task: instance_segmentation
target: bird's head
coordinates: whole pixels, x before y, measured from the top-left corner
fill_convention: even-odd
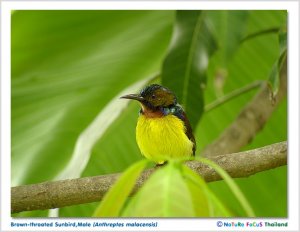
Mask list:
[[[141,90],[142,91],[138,94],[131,94],[123,96],[120,98],[131,99],[136,100],[140,102],[142,106],[142,112],[149,111],[155,112],[163,108],[169,107],[177,104],[177,100],[175,95],[168,89],[160,85],[156,84],[153,84],[148,86]]]

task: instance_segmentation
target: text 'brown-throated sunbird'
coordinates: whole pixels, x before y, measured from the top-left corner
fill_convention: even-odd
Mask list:
[[[196,144],[189,121],[182,107],[177,102],[176,96],[168,89],[157,84],[153,84],[146,87],[138,94],[131,94],[123,96],[120,98],[132,99],[137,101],[141,104],[141,108],[136,129],[136,137],[137,143],[143,155],[150,160],[151,160],[158,164],[162,164],[166,161],[172,159],[188,159],[195,154]]]

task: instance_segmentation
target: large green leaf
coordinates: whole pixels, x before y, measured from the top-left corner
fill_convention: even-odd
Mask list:
[[[181,163],[176,163],[170,162],[167,166],[157,170],[143,186],[133,198],[129,199],[129,202],[122,215],[126,217],[207,217],[227,217],[232,215],[213,193],[212,193],[203,179],[193,171]]]
[[[123,216],[128,217],[192,217],[196,215],[194,210],[190,192],[186,183],[181,173],[179,164],[171,162],[165,166],[153,173],[149,179],[145,183],[139,191],[133,200],[130,201],[128,205],[123,214]]]
[[[203,112],[204,103],[203,96],[203,91],[206,85],[206,71],[210,57],[216,48],[215,42],[206,22],[206,15],[204,11],[177,11],[177,12],[173,35],[168,54],[164,61],[162,71],[162,84],[170,88],[175,93],[178,98],[179,103],[183,105],[193,128],[195,128]]]
[[[12,16],[12,185],[29,184],[49,180],[56,176],[65,168],[74,152],[76,142],[81,134],[89,127],[100,111],[116,96],[128,86],[138,81],[155,75],[158,71],[170,37],[173,15],[173,11],[16,11]],[[144,25],[151,25],[146,31]],[[125,106],[126,102],[120,101]]]

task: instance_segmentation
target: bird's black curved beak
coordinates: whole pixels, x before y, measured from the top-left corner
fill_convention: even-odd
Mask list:
[[[122,96],[120,98],[128,99],[137,100],[137,101],[142,102],[144,101],[144,98],[139,94],[130,94]]]

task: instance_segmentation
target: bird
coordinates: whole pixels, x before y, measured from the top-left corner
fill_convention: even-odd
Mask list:
[[[148,159],[156,163],[158,166],[163,165],[170,160],[186,160],[195,157],[196,143],[190,123],[185,112],[180,104],[178,104],[175,94],[169,89],[158,84],[152,84],[142,89],[139,94],[130,94],[122,96],[121,98],[126,99],[135,100],[140,103],[141,107],[136,127],[136,140],[141,153]]]

